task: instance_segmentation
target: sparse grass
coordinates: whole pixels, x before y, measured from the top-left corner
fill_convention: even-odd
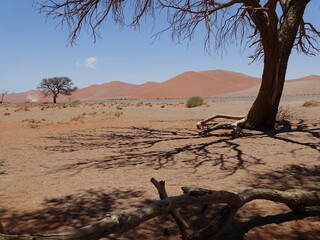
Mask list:
[[[27,107],[20,107],[15,110],[13,111],[16,112],[26,112],[31,110]]]
[[[80,105],[83,103],[79,100],[74,100],[76,101],[72,101],[70,104],[71,107],[75,107]]]
[[[98,114],[98,113],[94,111],[94,112],[87,114],[94,117]],[[85,115],[86,115],[86,113],[82,114]]]
[[[6,112],[5,111],[4,116],[8,116],[12,114],[8,112]]]
[[[136,105],[136,107],[139,107],[143,106],[143,102],[138,102]]]
[[[276,120],[277,124],[282,125],[290,125],[290,120],[292,117],[292,113],[289,107],[287,106],[280,106],[277,113]]]
[[[29,127],[32,128],[38,128],[40,123],[41,123],[41,121],[45,121],[45,119],[40,120],[40,121],[35,119],[25,119],[20,122],[27,122]]]
[[[116,112],[115,115],[115,117],[119,117],[124,113],[120,112]]]
[[[80,121],[84,119],[84,115],[86,114],[81,114],[71,119],[71,121]]]
[[[310,100],[311,101],[306,101],[303,105],[303,107],[319,107],[320,105],[320,101]]]
[[[189,98],[187,101],[186,106],[187,108],[191,108],[203,105],[204,103],[204,102],[203,98],[197,96],[195,97]]]

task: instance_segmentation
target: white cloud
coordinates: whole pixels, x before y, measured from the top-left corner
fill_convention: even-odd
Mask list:
[[[95,69],[97,69],[97,66],[96,66],[98,62],[98,58],[94,57],[90,57],[86,59],[84,66],[88,68]]]

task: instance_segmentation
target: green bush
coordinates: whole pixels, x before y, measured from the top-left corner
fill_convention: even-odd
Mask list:
[[[203,98],[199,97],[193,97],[188,99],[186,104],[187,108],[191,108],[203,105],[204,103],[204,102]]]
[[[74,100],[76,101],[72,101],[70,104],[71,107],[75,107],[81,105],[82,102],[79,100]]]

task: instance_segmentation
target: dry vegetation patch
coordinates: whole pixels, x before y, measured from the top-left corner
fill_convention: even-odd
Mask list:
[[[319,107],[320,105],[320,101],[312,100],[308,101],[307,101],[302,105],[305,107]]]

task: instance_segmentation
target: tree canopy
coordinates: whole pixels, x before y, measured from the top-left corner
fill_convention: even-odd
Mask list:
[[[52,78],[48,78],[42,79],[41,83],[38,85],[38,89],[44,92],[44,96],[47,96],[52,95],[53,97],[53,102],[56,103],[58,95],[60,94],[68,96],[72,94],[73,92],[77,90],[77,87],[74,87],[73,84],[72,80],[66,77],[56,77]]]
[[[85,28],[91,31],[95,41],[99,35],[99,26],[106,21],[114,20],[114,22],[121,25],[134,27],[139,26],[141,19],[145,16],[155,17],[155,12],[166,10],[168,26],[164,31],[171,31],[172,37],[181,40],[188,38],[192,38],[198,26],[203,24],[207,30],[206,43],[210,45],[210,38],[214,37],[215,46],[219,47],[232,40],[244,41],[248,38],[248,46],[257,45],[255,53],[252,57],[260,56],[263,52],[262,42],[263,34],[273,33],[277,31],[279,35],[286,33],[286,26],[288,22],[287,16],[288,12],[297,0],[231,0],[227,1],[205,0],[201,1],[191,0],[138,0],[134,1],[128,0],[90,0],[86,1],[76,0],[72,1],[66,0],[54,1],[50,0],[45,2],[39,6],[40,12],[47,14],[47,16],[60,19],[62,24],[66,24],[70,31],[70,42],[75,43],[81,31]],[[296,36],[294,44],[295,49],[304,53],[314,55],[320,50],[317,39],[320,35],[320,33],[312,23],[308,22],[302,18],[298,25],[299,30]],[[312,0],[302,0],[301,4],[307,4]]]

